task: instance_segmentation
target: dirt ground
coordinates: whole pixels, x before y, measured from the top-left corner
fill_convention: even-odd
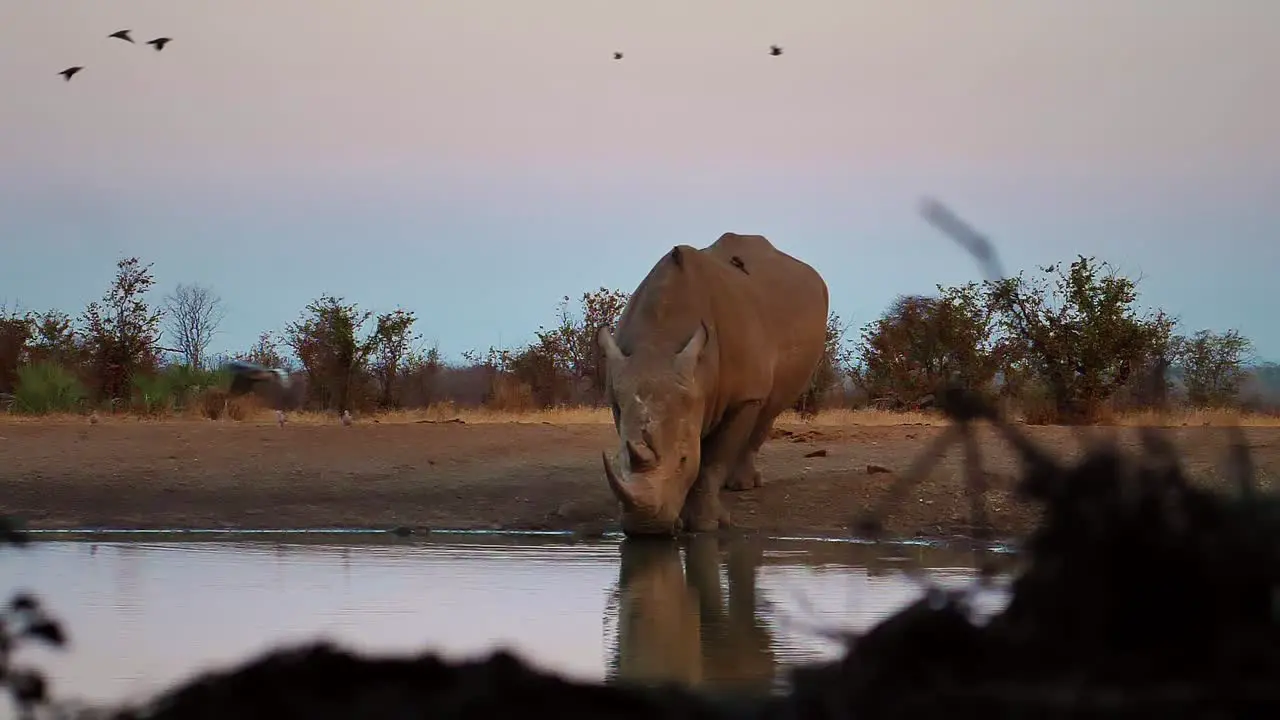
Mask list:
[[[599,452],[617,444],[610,424],[363,422],[350,426],[183,420],[163,421],[111,418],[94,425],[82,421],[0,423],[0,512],[22,517],[31,528],[215,528],[240,529],[344,527],[573,530],[588,533],[617,529],[617,508],[603,477]],[[839,427],[784,424],[761,452],[766,485],[753,491],[724,493],[735,527],[788,535],[842,535],[861,512],[874,508],[890,484],[944,427],[919,424]],[[969,520],[957,446],[928,477],[880,516],[894,535],[946,536],[966,533]],[[989,514],[1001,535],[1015,536],[1035,521],[1035,509],[1015,501],[1009,493],[1015,467],[1007,445],[983,431]],[[1182,427],[1171,430],[1193,474],[1215,483],[1227,436],[1217,427]],[[1245,430],[1265,485],[1280,467],[1280,428],[1254,427]],[[1078,432],[1068,428],[1032,427],[1031,436],[1061,456],[1079,452]],[[1137,443],[1132,430],[1093,428],[1090,433],[1120,433],[1128,444]]]

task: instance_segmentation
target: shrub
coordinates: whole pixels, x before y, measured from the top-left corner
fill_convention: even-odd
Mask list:
[[[149,415],[154,415],[174,409],[174,393],[171,377],[163,372],[155,374],[136,374],[131,378],[133,401],[133,406],[136,410]]]
[[[233,421],[244,421],[250,418],[265,407],[258,396],[251,394],[247,394],[228,398],[226,405],[226,416]]]
[[[231,397],[224,387],[209,387],[198,391],[193,397],[193,406],[199,409],[200,415],[211,420],[218,420],[224,417],[233,421],[244,421],[265,407],[259,398],[253,393]]]
[[[519,413],[530,412],[539,407],[532,388],[529,384],[507,375],[499,375],[492,382],[492,394],[487,405],[496,410]]]
[[[224,369],[210,370],[192,367],[185,364],[175,364],[165,368],[162,375],[165,379],[167,389],[172,398],[173,406],[177,409],[186,409],[197,397],[201,392],[209,388],[230,386],[230,373]]]
[[[1022,385],[1013,403],[1019,408],[1024,422],[1030,425],[1046,425],[1053,424],[1057,419],[1058,415],[1053,395],[1051,390],[1046,383],[1037,380],[1033,380]]]
[[[198,395],[198,405],[201,410],[201,414],[211,420],[217,420],[221,418],[224,412],[229,410],[228,393],[220,388],[207,388]]]
[[[85,389],[75,375],[55,363],[41,362],[20,367],[17,372],[18,380],[14,395],[13,408],[15,412],[26,414],[63,413],[77,411],[86,396]]]

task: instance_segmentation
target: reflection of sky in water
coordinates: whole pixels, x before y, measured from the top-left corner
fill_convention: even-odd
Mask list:
[[[30,649],[20,656],[49,670],[55,695],[102,701],[144,696],[211,664],[227,666],[278,643],[328,637],[358,649],[414,652],[428,647],[455,656],[471,655],[503,644],[546,666],[583,679],[603,679],[608,651],[605,610],[619,578],[616,545],[490,545],[475,543],[412,545],[339,545],[210,542],[142,543],[47,542],[0,554],[0,593],[27,587],[48,598],[51,610],[65,620],[75,646],[65,654]],[[794,565],[769,565],[759,569],[760,596],[776,605],[770,621],[781,659],[796,660],[827,656],[836,649],[806,631],[812,627],[864,629],[917,595],[917,586],[896,573],[872,577],[864,569],[829,565],[806,568],[798,555]],[[931,571],[947,585],[964,583],[964,570]]]

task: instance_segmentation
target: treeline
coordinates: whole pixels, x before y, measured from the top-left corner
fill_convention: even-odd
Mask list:
[[[150,266],[126,257],[104,296],[74,317],[57,310],[37,312],[0,311],[0,395],[13,413],[75,412],[88,408],[156,413],[202,407],[215,417],[228,381],[218,368],[225,359],[236,358],[305,374],[307,409],[368,411],[420,407],[443,402],[516,411],[601,403],[603,382],[596,330],[616,323],[628,294],[605,288],[560,300],[553,325],[539,328],[527,346],[464,352],[462,363],[443,363],[438,348],[423,346],[415,313],[404,308],[375,314],[337,296],[323,295],[303,308],[298,318],[278,330],[263,332],[253,347],[228,355],[209,355],[222,318],[222,301],[210,288],[184,284],[157,302],[149,298],[155,281]],[[1180,333],[1177,320],[1160,310],[1140,311],[1136,283],[1097,259],[1080,256],[1068,266],[1057,264],[1001,281],[939,288],[936,296],[901,296],[855,336],[837,313],[829,315],[826,356],[796,408],[803,415],[834,407],[926,408],[939,387],[951,382],[988,395],[1033,422],[1097,422],[1109,413],[1182,404],[1199,407],[1267,409],[1280,389],[1280,365],[1248,366],[1251,342],[1235,330]]]

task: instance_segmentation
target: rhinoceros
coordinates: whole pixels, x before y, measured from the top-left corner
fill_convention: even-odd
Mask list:
[[[606,478],[621,507],[623,532],[628,535],[673,534],[678,531],[705,532],[730,524],[719,498],[720,489],[747,490],[763,484],[755,459],[777,416],[795,403],[807,387],[824,354],[829,297],[825,281],[811,266],[781,251],[763,236],[726,233],[706,249],[680,244],[662,257],[641,282],[620,314],[615,334],[603,327],[596,336],[604,357],[605,395],[611,406],[620,444],[617,454],[602,453]]]

